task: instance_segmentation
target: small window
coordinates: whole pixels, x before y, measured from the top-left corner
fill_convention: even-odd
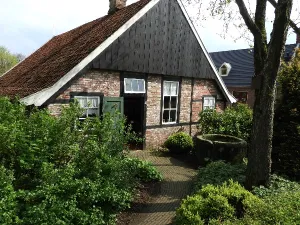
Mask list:
[[[248,92],[238,91],[233,91],[233,95],[237,100],[237,102],[246,104],[248,99]]]
[[[178,96],[179,82],[175,81],[164,81],[163,86],[163,111],[162,109],[163,115],[163,119],[162,123],[165,124],[167,124],[176,123],[177,119],[178,101]]]
[[[127,93],[145,93],[145,81],[144,79],[128,78],[124,78],[124,92]]]
[[[215,109],[215,97],[204,97],[203,100],[203,110],[208,109]]]
[[[100,101],[100,97],[98,96],[75,96],[74,99],[76,99],[78,102],[80,107],[84,109],[84,113],[83,114],[80,118],[82,120],[86,119],[88,117],[95,117],[99,116]]]
[[[227,68],[224,64],[221,68],[221,75],[223,75],[223,76],[227,74]]]
[[[229,63],[224,62],[219,69],[219,75],[224,76],[228,76],[231,69],[231,64]]]

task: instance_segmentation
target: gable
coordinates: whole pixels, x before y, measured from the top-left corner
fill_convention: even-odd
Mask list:
[[[37,91],[21,99],[25,104],[32,105],[41,106],[54,95],[67,86],[70,81],[81,75],[88,69],[93,67],[96,68],[149,73],[153,73],[165,75],[183,76],[190,77],[215,79],[226,99],[232,104],[235,100],[228,91],[224,83],[218,74],[201,40],[191,22],[180,0],[140,0],[140,1],[118,11],[114,14],[101,18],[99,23],[75,39],[77,46],[73,41],[68,44],[68,48],[71,52],[68,54],[64,52],[66,46],[59,52],[67,57],[62,56],[58,58],[68,65],[70,56],[76,58],[77,65],[72,59],[71,62],[76,65],[67,71],[62,71],[61,68],[64,64],[60,63],[53,64],[49,62],[50,67],[54,67],[52,71],[48,70],[47,74],[41,73],[29,78],[34,81],[34,77],[39,77],[54,76],[56,80],[39,87],[41,91]],[[150,18],[152,15],[155,20],[147,20],[148,24],[144,23],[144,19]],[[148,41],[140,42],[145,37],[149,37]],[[83,51],[85,55],[81,54],[78,51]],[[144,32],[141,31],[144,25]],[[79,45],[76,41],[80,40]],[[145,16],[148,12],[149,16]],[[59,74],[57,70],[61,71]]]
[[[116,40],[95,59],[92,66],[94,68],[127,71],[166,75],[216,79],[213,69],[203,51],[197,39],[177,1],[172,0],[161,0]]]

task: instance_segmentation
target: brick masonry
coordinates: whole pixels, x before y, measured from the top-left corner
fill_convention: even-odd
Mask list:
[[[78,79],[72,82],[70,86],[62,93],[55,99],[60,100],[70,100],[70,92],[93,92],[102,93],[108,97],[120,97],[120,72],[114,72],[95,70],[90,70],[84,75]],[[62,107],[66,106],[68,104],[59,104],[54,102],[48,105],[48,108],[53,115],[58,116],[60,115]]]
[[[191,78],[182,78],[179,105],[180,109],[179,118],[179,124],[174,126],[166,125],[161,125],[161,115],[162,111],[161,106],[161,92],[162,76],[158,75],[148,75],[147,94],[146,127],[148,127],[145,134],[146,146],[148,149],[162,145],[167,138],[172,134],[180,130],[193,135],[197,134],[197,127],[195,123],[197,123],[199,118],[199,114],[202,110],[202,102],[203,96],[217,96],[216,109],[221,112],[225,107],[224,98],[218,89],[215,81],[202,79],[193,82]],[[64,100],[70,100],[70,92],[94,92],[101,93],[108,97],[120,97],[120,72],[113,72],[97,70],[90,70],[83,76],[72,82],[70,86],[57,97],[48,107],[52,114],[56,116],[60,115],[62,107],[69,105],[67,104],[60,104],[59,101]],[[190,122],[194,122],[193,126]]]
[[[147,103],[146,101],[147,107],[146,122],[146,126],[157,125],[161,124],[160,123],[161,103],[161,84],[162,80],[161,76],[156,75],[149,75],[148,78],[147,98]]]
[[[197,132],[197,124],[190,125],[186,125],[192,121],[193,123],[197,123],[199,119],[199,114],[202,110],[202,100],[204,96],[214,96],[217,98],[216,103],[216,107],[217,111],[223,111],[225,107],[224,97],[223,96],[218,89],[215,80],[207,80],[203,79],[194,81],[194,85],[192,85],[192,78],[183,78],[181,84],[180,113],[178,126],[174,126],[162,125],[160,120],[161,116],[161,85],[162,81],[160,76],[152,76],[152,75],[148,77],[148,88],[147,111],[147,121],[146,126],[156,126],[147,129],[145,135],[147,148],[154,148],[163,144],[166,139],[172,134],[180,130],[181,130],[189,134],[195,135]],[[192,87],[193,89],[193,97],[192,94]]]

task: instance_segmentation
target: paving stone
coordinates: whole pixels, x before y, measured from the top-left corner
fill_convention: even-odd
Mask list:
[[[174,217],[176,208],[178,208],[182,199],[186,197],[191,191],[193,180],[196,175],[196,170],[189,168],[189,166],[183,162],[178,160],[171,157],[165,157],[156,155],[149,151],[134,151],[129,154],[133,157],[135,157],[151,162],[163,175],[164,179],[161,184],[161,190],[159,194],[153,197],[151,201],[145,206],[141,212],[133,215],[130,225],[166,225],[171,224]]]

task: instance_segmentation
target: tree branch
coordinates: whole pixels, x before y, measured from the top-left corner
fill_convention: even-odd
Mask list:
[[[236,4],[238,5],[240,13],[242,16],[245,22],[250,31],[254,36],[254,37],[259,35],[259,36],[261,35],[260,32],[259,28],[258,28],[252,19],[247,9],[243,0],[236,0]]]
[[[300,35],[300,28],[298,28],[295,22],[293,22],[290,18],[289,20],[289,24],[292,29],[293,29],[296,34]],[[268,1],[276,10],[277,6],[277,2],[274,0],[268,0]]]

